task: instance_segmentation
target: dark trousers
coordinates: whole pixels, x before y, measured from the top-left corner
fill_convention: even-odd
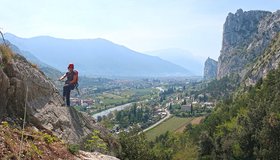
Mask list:
[[[63,95],[64,101],[66,97],[66,105],[69,106],[70,106],[70,95],[71,89],[72,91],[75,87],[75,85],[71,84],[65,84],[63,88]]]

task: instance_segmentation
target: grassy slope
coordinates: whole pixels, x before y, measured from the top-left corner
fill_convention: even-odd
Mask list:
[[[167,131],[173,132],[182,127],[183,126],[185,126],[191,122],[193,118],[187,118],[173,117],[169,119],[168,119],[159,125],[152,129],[146,132],[146,137],[147,135],[148,140],[153,140],[158,136],[161,134],[165,133]]]
[[[192,120],[191,119],[191,124],[194,125],[200,124],[201,122],[205,117],[203,116],[199,117],[197,117]],[[179,133],[183,133],[184,129],[185,131],[185,126],[188,124],[185,124],[180,127],[181,128],[176,129],[176,131],[174,132]]]

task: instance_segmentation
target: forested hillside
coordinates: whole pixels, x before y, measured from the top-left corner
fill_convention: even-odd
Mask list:
[[[264,80],[259,80],[255,87],[250,87],[248,92],[242,94],[235,98],[229,99],[218,105],[215,111],[208,117],[206,119],[202,125],[193,130],[200,130],[200,138],[199,143],[201,151],[200,153],[202,157],[208,157],[220,159],[279,159],[280,157],[279,153],[280,147],[280,95],[280,68],[271,71]],[[197,131],[189,130],[190,134],[197,133]]]
[[[279,151],[280,151],[280,98],[280,79],[279,56],[279,43],[280,45],[279,33],[277,33],[262,55],[258,57],[256,61],[250,63],[253,69],[249,70],[244,81],[240,81],[240,86],[232,88],[238,89],[230,96],[220,95],[225,99],[215,107],[215,111],[208,116],[202,125],[193,128],[188,131],[191,136],[194,143],[198,144],[200,149],[200,158],[223,159],[279,159],[280,157]],[[224,82],[223,79],[213,81],[208,84],[208,89],[212,87],[211,91],[219,90],[224,92],[219,93],[229,93],[228,90],[223,90],[223,88],[231,89],[229,87],[224,87],[223,83],[219,83],[221,85],[214,85],[219,82]],[[225,83],[229,86],[230,83]],[[239,83],[237,80],[235,84]]]

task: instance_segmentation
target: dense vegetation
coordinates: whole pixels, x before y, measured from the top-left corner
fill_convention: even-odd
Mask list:
[[[224,100],[229,98],[236,89],[238,89],[240,82],[240,76],[237,74],[233,74],[226,76],[218,80],[217,79],[213,80],[210,82],[201,82],[193,85],[191,89],[187,89],[190,91],[189,95],[194,95],[194,98],[197,99],[198,95],[201,94],[205,94],[205,101]]]
[[[190,142],[188,134],[173,134],[168,132],[156,138],[155,142],[149,142],[144,134],[139,135],[132,132],[128,133],[120,133],[120,144],[122,149],[118,157],[121,159],[145,160],[169,160],[173,159],[178,160],[184,159],[187,157],[190,159],[195,159],[198,155],[198,151],[196,147]]]
[[[123,110],[116,113],[115,119],[115,123],[120,125],[120,128],[126,128],[133,125],[138,124],[139,124],[145,128],[149,125],[151,125],[152,124],[147,124],[150,119],[151,119],[153,114],[152,113],[153,111],[148,107],[139,107],[138,109],[135,103],[131,108],[127,110]]]

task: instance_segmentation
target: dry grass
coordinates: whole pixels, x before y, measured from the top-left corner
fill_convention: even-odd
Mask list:
[[[12,50],[8,47],[2,44],[0,46],[0,52],[2,55],[3,61],[4,63],[8,63],[11,62],[11,61],[14,56],[14,54]]]
[[[32,62],[31,66],[36,69],[38,70],[38,65],[33,63]]]

